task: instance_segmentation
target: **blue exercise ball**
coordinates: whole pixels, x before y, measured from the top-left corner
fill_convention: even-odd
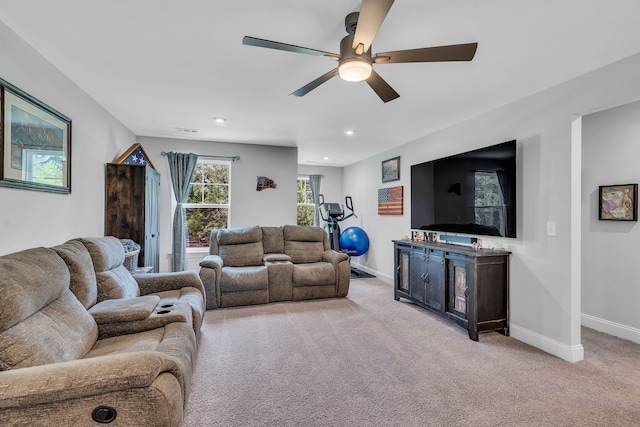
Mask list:
[[[367,233],[361,228],[353,226],[354,227],[349,227],[342,232],[339,239],[341,248],[344,251],[356,251],[351,255],[356,256],[360,256],[367,252],[369,245],[369,239]]]

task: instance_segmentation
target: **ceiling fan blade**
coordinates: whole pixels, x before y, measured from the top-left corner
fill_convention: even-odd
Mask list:
[[[381,25],[395,0],[363,0],[360,10],[352,47],[360,54],[369,50],[374,39]],[[362,51],[357,47],[362,44]]]
[[[469,43],[463,44],[433,47],[396,51],[377,53],[373,61],[377,64],[399,63],[422,62],[435,62],[458,61],[471,61],[475,55],[478,43]]]
[[[242,42],[244,45],[248,45],[279,50],[312,55],[319,56],[326,56],[337,61],[339,59],[339,55],[333,53],[299,46],[278,42],[248,36],[244,36]]]
[[[305,95],[330,79],[338,75],[338,67],[328,72],[311,82],[292,93],[289,95],[300,97]]]
[[[371,75],[366,81],[369,85],[376,93],[381,99],[384,103],[394,100],[400,96],[379,74],[374,71],[372,71]]]

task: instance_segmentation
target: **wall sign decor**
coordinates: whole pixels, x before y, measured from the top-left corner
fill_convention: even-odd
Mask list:
[[[148,165],[155,170],[156,169],[150,160],[140,143],[135,143],[112,163],[118,164],[139,165]]]
[[[386,160],[382,162],[382,181],[383,183],[395,181],[400,179],[400,156]]]
[[[378,190],[378,215],[403,215],[403,186],[395,186],[397,187],[382,188]]]
[[[0,186],[66,194],[71,193],[71,121],[72,120],[4,80],[0,79],[0,158]]]
[[[264,189],[271,188],[276,189],[277,185],[273,180],[267,177],[263,176],[258,176],[257,179],[257,184],[256,191],[261,191]]]
[[[623,185],[611,185],[599,187],[599,220],[630,221],[637,221],[637,210],[638,184],[625,184]]]

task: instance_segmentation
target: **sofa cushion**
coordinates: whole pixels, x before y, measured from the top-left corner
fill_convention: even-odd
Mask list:
[[[127,268],[123,265],[124,259],[124,248],[117,238],[110,236],[105,237],[83,238],[78,239],[87,249],[91,257],[96,274],[98,291],[97,300],[99,302],[107,299],[120,298],[132,298],[139,295],[140,291],[137,283]]]
[[[91,257],[86,247],[79,240],[71,240],[63,244],[51,248],[66,262],[70,275],[70,289],[83,306],[88,309],[97,303],[97,281]]]
[[[223,267],[220,282],[220,290],[223,292],[231,292],[257,290],[264,290],[268,289],[268,271],[266,266],[259,266],[255,267]]]
[[[259,242],[262,242],[262,232],[260,226],[249,226],[251,227],[237,228],[220,229],[218,233],[218,245],[230,245]]]
[[[52,249],[42,248],[36,248],[0,257],[0,304],[0,370],[21,368],[76,359],[82,357],[95,343],[97,336],[97,327],[94,321],[83,306],[69,290],[70,275],[65,262]]]
[[[97,342],[93,348],[85,357],[89,358],[134,352],[148,351],[162,353],[174,366],[169,370],[178,380],[181,386],[183,402],[186,404],[196,355],[196,338],[191,326],[185,323],[172,323],[160,328],[143,332],[103,339]]]
[[[223,229],[218,232],[218,241],[219,255],[222,259],[225,266],[237,267],[246,266],[255,266],[262,265],[263,252],[262,233],[260,226],[253,226],[251,227],[241,228]]]
[[[336,281],[336,274],[335,270],[331,264],[324,262],[320,262],[316,263],[310,263],[294,265],[293,270],[293,287],[306,286],[335,285]]]
[[[66,264],[52,249],[44,248],[34,248],[0,257],[0,303],[0,332],[4,331],[29,317],[58,298],[68,289],[70,277]]]
[[[97,325],[92,317],[72,293],[67,288],[61,296],[31,316],[8,329],[0,333],[0,370],[4,370],[36,366],[79,359],[89,351],[97,340],[98,332]]]
[[[262,227],[263,239],[263,246],[265,254],[274,253],[284,253],[284,245],[283,226],[273,227],[265,226],[267,227]]]
[[[291,261],[296,264],[301,263],[321,262],[325,247],[324,243],[326,238],[326,233],[321,227],[311,227],[287,225],[284,228],[284,252],[291,257]]]

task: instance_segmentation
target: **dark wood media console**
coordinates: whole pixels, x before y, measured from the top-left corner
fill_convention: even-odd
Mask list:
[[[419,242],[399,240],[394,242],[395,277],[394,284],[394,297],[396,301],[404,298],[412,301],[419,305],[442,315],[467,329],[470,339],[477,341],[479,332],[494,330],[509,336],[509,258],[510,252],[485,249],[476,250],[469,247],[431,242]]]

